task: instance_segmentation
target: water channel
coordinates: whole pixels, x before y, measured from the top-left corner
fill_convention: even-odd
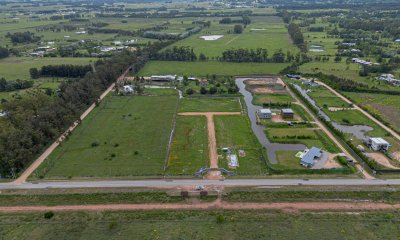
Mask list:
[[[258,110],[262,108],[261,106],[257,106],[252,104],[253,95],[248,91],[244,88],[246,87],[244,81],[247,80],[251,80],[251,78],[236,78],[235,82],[239,89],[239,91],[244,97],[245,102],[247,106],[247,110],[248,116],[251,122],[251,127],[258,140],[262,146],[266,148],[268,159],[273,165],[278,163],[276,156],[276,151],[282,151],[280,150],[291,151],[289,150],[296,151],[303,151],[307,147],[302,144],[291,144],[271,143],[265,134],[265,126],[257,124],[256,114]]]

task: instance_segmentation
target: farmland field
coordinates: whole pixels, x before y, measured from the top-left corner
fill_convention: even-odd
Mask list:
[[[245,156],[243,157],[238,156],[239,166],[235,171],[239,175],[259,175],[266,172],[265,165],[261,159],[261,147],[254,135],[250,127],[250,123],[248,118],[244,116],[214,116],[215,125],[216,131],[217,147],[222,155],[221,149],[227,147],[234,149],[237,155],[240,149],[245,150]],[[219,166],[228,169],[228,164],[226,159],[219,159]]]
[[[35,177],[56,178],[95,177],[121,177],[155,175],[162,175],[163,173],[168,142],[171,131],[173,115],[176,107],[176,96],[137,96],[131,97],[109,96],[91,113],[73,133],[66,142],[56,149],[34,174]],[[160,116],[155,118],[154,113]]]
[[[259,210],[255,211],[212,210],[202,211],[162,211],[117,212],[56,212],[52,219],[43,219],[43,213],[26,213],[0,214],[0,229],[4,239],[85,239],[89,240],[94,239],[98,240],[107,239],[130,239],[134,236],[139,239],[178,239],[184,236],[193,239],[264,239],[270,237],[277,239],[319,239],[322,235],[326,239],[396,239],[398,231],[398,215],[395,211],[372,212],[355,212],[351,214],[336,212],[320,212],[316,213],[306,212],[299,212],[295,214],[276,211]],[[221,216],[222,221],[217,221],[217,216]]]
[[[238,98],[185,98],[181,100],[179,107],[179,112],[240,112],[241,110],[238,100]]]
[[[228,33],[228,31],[232,31],[235,24],[221,24],[213,21],[210,28],[206,28],[198,34],[196,34],[171,46],[189,46],[194,48],[194,52],[197,54],[203,53],[210,58],[214,58],[218,56],[221,56],[223,51],[233,48],[264,48],[268,49],[270,57],[275,50],[282,49],[286,52],[288,50],[294,53],[298,51],[292,44],[282,21],[281,18],[273,16],[269,16],[265,17],[251,17],[252,21],[244,30],[242,34],[238,34]],[[199,37],[204,35],[224,35],[222,38],[211,41],[205,41]]]
[[[191,76],[200,76],[213,75],[211,74],[230,76],[239,75],[262,74],[276,74],[289,65],[290,64],[284,63],[234,63],[213,61],[197,62],[188,62],[166,61],[150,61],[141,69],[137,75],[140,76],[161,75],[166,74],[173,74]]]
[[[168,161],[168,175],[192,175],[202,167],[208,167],[209,163],[208,138],[207,135],[206,118],[203,116],[178,116],[174,136]]]

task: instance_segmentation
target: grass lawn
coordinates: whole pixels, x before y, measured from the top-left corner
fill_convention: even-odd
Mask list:
[[[132,96],[128,97],[114,96],[108,96],[82,123],[72,134],[66,142],[56,149],[34,174],[35,177],[55,178],[104,177],[121,177],[155,175],[163,175],[164,163],[167,151],[167,147],[172,125],[172,120],[176,105],[176,96]],[[155,114],[160,115],[155,118]]]
[[[275,151],[278,162],[278,164],[276,164],[273,166],[279,168],[296,169],[306,169],[300,165],[300,159],[295,156],[295,154],[299,151]]]
[[[214,116],[217,141],[217,148],[219,149],[219,153],[222,154],[221,148],[228,147],[235,149],[237,155],[240,148],[245,151],[246,155],[241,158],[238,154],[239,166],[235,171],[239,175],[259,175],[265,173],[265,165],[261,159],[260,145],[252,132],[249,119],[245,116],[239,115],[234,115],[230,116]],[[228,169],[228,164],[226,159],[219,159],[219,166]]]
[[[26,80],[30,79],[30,75],[29,70],[31,68],[39,68],[46,65],[56,65],[65,64],[82,65],[86,65],[97,60],[93,58],[63,58],[59,57],[55,58],[44,58],[22,57],[9,57],[4,59],[0,60],[0,77],[4,77],[7,80],[12,80],[19,79]]]
[[[314,99],[319,107],[352,107],[340,98],[335,95],[329,90],[324,87],[316,87],[318,88],[313,87],[311,92],[307,94]]]
[[[149,61],[139,72],[137,75],[140,76],[161,75],[168,74],[173,74],[191,76],[201,76],[212,75],[212,74],[229,76],[240,75],[263,74],[277,74],[286,67],[289,65],[286,63],[234,63],[214,61],[208,61],[202,62],[198,61],[194,62],[165,61]]]
[[[56,212],[53,218],[45,219],[42,212],[38,213],[28,213],[0,214],[0,220],[2,236],[5,239],[85,239],[89,240],[128,239],[222,239],[265,239],[269,238],[278,239],[320,239],[322,235],[324,239],[396,239],[399,231],[398,222],[400,220],[397,212],[393,211],[369,212],[362,212],[353,214],[337,212],[320,212],[316,213],[306,212],[289,213],[278,211],[254,210],[241,211],[217,210],[193,211],[194,210],[180,211],[175,210],[169,211],[155,211],[73,212]],[[217,217],[222,220],[217,222]]]
[[[264,104],[274,104],[278,103],[283,104],[290,103],[294,100],[293,99],[289,94],[253,94],[253,104],[262,106]]]
[[[268,137],[272,142],[287,143],[301,143],[305,145],[309,148],[313,147],[313,146],[324,149],[332,153],[336,153],[340,151],[337,147],[322,130],[313,129],[297,128],[267,128],[266,133]],[[299,139],[296,137],[301,137],[306,139]]]
[[[179,112],[240,112],[241,110],[238,98],[210,98],[205,97],[201,98],[183,98],[179,105]]]
[[[206,117],[202,116],[178,116],[174,136],[168,161],[168,175],[192,175],[202,167],[209,167],[209,157],[208,142],[206,121]]]

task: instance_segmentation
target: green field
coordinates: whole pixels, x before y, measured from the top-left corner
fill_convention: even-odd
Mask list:
[[[175,132],[168,161],[168,175],[192,175],[202,167],[209,167],[209,157],[208,142],[206,120],[205,116],[178,116],[177,119]]]
[[[266,173],[265,165],[261,159],[261,147],[254,135],[251,129],[249,119],[245,116],[231,115],[233,116],[216,116],[214,117],[217,141],[217,146],[220,155],[224,155],[221,150],[222,148],[227,147],[234,149],[237,155],[240,149],[244,150],[246,155],[243,158],[238,155],[239,167],[235,171],[239,175],[258,175]],[[228,169],[228,162],[224,159],[219,159],[219,166]]]
[[[351,92],[345,92],[344,94],[352,99],[356,103],[362,106],[367,108],[368,110],[381,116],[388,122],[398,131],[400,131],[400,121],[397,120],[400,119],[400,96],[394,95],[389,96],[384,94],[363,93]]]
[[[308,212],[288,213],[276,211],[257,210],[237,211],[219,210],[189,211],[173,211],[97,212],[56,212],[54,218],[44,220],[43,213],[24,213],[0,214],[0,228],[3,239],[94,239],[98,240],[119,239],[213,239],[266,239],[270,238],[277,239],[320,239],[322,235],[326,240],[335,239],[397,239],[399,230],[398,223],[400,221],[398,213],[394,211],[372,212],[354,212],[350,213],[330,212]]]
[[[293,100],[293,98],[288,94],[253,94],[253,104],[262,106],[264,104],[290,104]]]
[[[183,98],[179,105],[179,112],[240,112],[241,110],[238,98]]]
[[[67,64],[82,65],[89,64],[97,60],[94,58],[44,58],[22,57],[11,57],[0,60],[0,78],[3,77],[7,80],[11,80],[20,79],[25,80],[30,79],[30,75],[29,70],[31,68],[39,68],[46,65],[56,65]]]
[[[331,107],[345,108],[352,107],[352,106],[348,104],[329,90],[326,88],[321,86],[319,87],[313,87],[309,93],[308,91],[308,95],[314,99],[319,107],[321,108],[326,107],[326,108]]]
[[[337,153],[340,151],[337,147],[322,130],[301,128],[267,128],[266,133],[268,137],[272,142],[285,143],[300,143],[305,145],[309,148],[313,147],[317,147],[328,151],[331,153]]]
[[[239,75],[262,74],[277,74],[282,70],[290,64],[284,63],[233,63],[213,61],[197,62],[188,62],[166,61],[150,61],[139,71],[138,76],[147,76],[154,75],[173,74],[191,76],[203,76],[215,74],[218,75],[230,76]]]
[[[223,51],[233,48],[264,48],[268,49],[270,57],[275,50],[282,49],[285,51],[290,51],[294,53],[298,51],[294,45],[292,45],[291,41],[283,22],[281,18],[273,16],[267,16],[265,17],[250,17],[252,21],[244,30],[242,34],[238,34],[228,33],[228,31],[232,31],[235,24],[220,24],[217,22],[212,22],[211,27],[205,29],[199,33],[176,43],[171,46],[189,46],[194,48],[194,52],[197,54],[203,53],[210,58],[221,56]],[[212,41],[207,41],[199,37],[206,36],[208,35],[223,35],[223,37]],[[253,30],[255,29],[265,29],[263,30]]]
[[[159,175],[163,174],[168,142],[171,131],[173,115],[176,107],[176,96],[134,96],[130,97],[108,96],[82,123],[72,134],[66,142],[56,149],[34,174],[34,177],[57,178],[108,177],[119,177]],[[160,115],[155,118],[155,114]]]

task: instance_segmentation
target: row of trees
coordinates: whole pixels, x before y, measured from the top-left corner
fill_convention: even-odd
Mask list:
[[[85,77],[75,81],[71,81],[62,83],[57,96],[49,96],[40,91],[25,95],[21,98],[16,98],[2,104],[2,108],[7,114],[0,123],[0,175],[3,177],[11,177],[15,178],[20,171],[25,168],[31,159],[35,156],[49,143],[53,141],[70,125],[79,118],[79,116],[88,106],[96,101],[102,92],[124,72],[132,63],[134,71],[143,65],[147,55],[144,51],[139,51],[134,53],[125,51],[103,61],[101,60],[96,63],[96,72],[88,72]]]
[[[268,62],[279,63],[296,61],[299,62],[301,58],[301,54],[293,55],[289,50],[286,54],[280,49],[276,50],[269,59],[268,50],[263,48],[251,49],[240,48],[238,49],[234,49],[226,50],[222,53],[222,57],[218,60],[229,62]]]
[[[0,81],[0,92],[8,92],[22,89],[26,89],[32,87],[33,85],[33,81],[21,80],[17,79],[17,80],[8,81],[4,78],[1,78]]]
[[[293,23],[290,23],[288,26],[288,32],[292,39],[294,44],[298,46],[300,49],[305,50],[306,50],[304,39],[303,35],[300,28],[297,24]]]
[[[169,48],[157,54],[157,59],[161,60],[174,61],[196,61],[197,57],[192,48],[185,46],[177,47],[179,46],[174,46],[173,48]]]
[[[32,79],[36,79],[43,76],[44,77],[59,77],[74,78],[83,77],[87,74],[85,73],[92,71],[92,66],[90,65],[74,65],[70,64],[68,65],[62,64],[64,65],[52,65],[42,66],[40,70],[36,68],[31,68],[29,71]]]

